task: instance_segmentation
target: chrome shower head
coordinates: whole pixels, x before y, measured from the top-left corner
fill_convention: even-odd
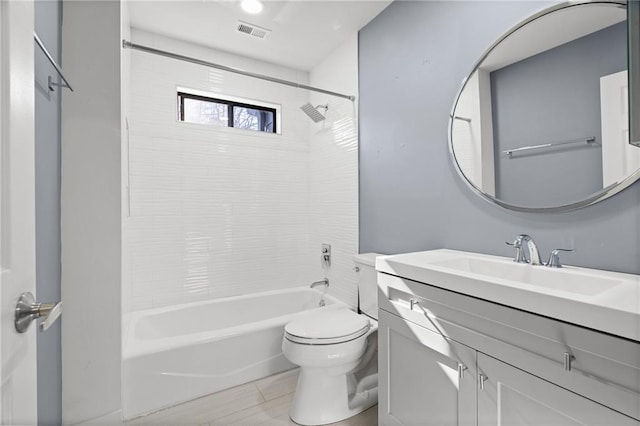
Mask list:
[[[328,109],[328,104],[324,105],[319,105],[315,107],[311,103],[307,103],[299,108],[306,114],[316,123],[325,120],[326,117],[318,111],[318,108],[323,108],[326,112]]]

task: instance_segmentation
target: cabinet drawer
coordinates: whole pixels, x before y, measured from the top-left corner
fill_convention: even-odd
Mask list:
[[[640,343],[631,341],[519,310],[421,283],[386,274],[378,273],[379,308],[412,322],[550,381],[634,418],[640,419]]]

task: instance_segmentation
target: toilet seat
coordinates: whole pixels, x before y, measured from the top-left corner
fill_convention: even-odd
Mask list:
[[[296,343],[310,345],[325,345],[343,343],[356,339],[366,334],[369,330],[371,325],[368,319],[363,315],[359,315],[348,309],[341,309],[337,310],[332,310],[322,311],[312,315],[292,321],[285,326],[285,338],[290,341]]]

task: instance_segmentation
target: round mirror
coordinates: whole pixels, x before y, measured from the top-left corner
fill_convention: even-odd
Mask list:
[[[507,32],[483,55],[465,81],[453,107],[449,127],[450,150],[458,172],[476,193],[504,207],[519,211],[540,212],[567,211],[593,204],[624,189],[640,177],[640,148],[629,145],[626,3],[597,1],[557,5],[536,14]]]

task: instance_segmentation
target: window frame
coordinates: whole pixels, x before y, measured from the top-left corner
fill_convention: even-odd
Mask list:
[[[203,123],[189,122],[185,121],[184,116],[184,98],[200,101],[226,105],[228,118],[226,128],[230,128],[251,131],[256,131],[269,134],[277,134],[278,132],[277,122],[278,118],[277,109],[269,107],[226,99],[190,93],[186,91],[178,89],[177,93],[178,103],[178,121],[184,123],[197,124],[201,124]],[[234,126],[234,107],[257,110],[272,113],[273,119],[272,131],[248,129]]]

